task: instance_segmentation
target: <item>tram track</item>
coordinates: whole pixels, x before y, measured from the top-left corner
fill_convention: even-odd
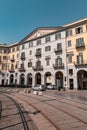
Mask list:
[[[24,130],[29,130],[29,128],[26,118],[24,114],[24,109],[23,111],[21,105],[16,102],[13,98],[9,96],[4,93],[2,95],[6,96],[6,98],[9,98],[15,105],[17,109],[18,113],[20,116],[23,126]],[[13,127],[14,125],[15,124],[8,126],[9,127]],[[2,128],[5,129],[7,127]],[[3,109],[2,110],[3,112]]]
[[[87,122],[79,118],[75,115],[72,115],[74,114],[67,112],[69,111],[64,110],[61,108],[55,107],[54,105],[47,103],[49,102],[44,102],[42,103],[46,104],[51,107],[64,113],[73,118],[78,120],[78,122],[82,122],[83,124],[87,125]],[[19,98],[23,101],[27,103],[29,105],[30,105],[37,110],[39,110],[37,106],[36,108],[36,105],[34,103],[30,103],[27,101],[26,101],[24,97],[25,97],[27,96],[23,96],[23,99],[21,96],[21,98],[17,96]],[[57,125],[56,127],[55,121],[53,124],[53,121],[43,112],[40,113],[51,122],[57,129],[57,130],[61,130],[60,129]],[[34,100],[38,100],[39,99],[34,98]],[[42,102],[41,101],[41,100],[38,101]],[[29,98],[30,98],[30,97],[29,96]]]

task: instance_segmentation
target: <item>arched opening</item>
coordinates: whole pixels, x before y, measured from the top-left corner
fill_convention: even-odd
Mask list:
[[[81,70],[79,72],[78,70],[77,77],[78,89],[87,89],[87,71]]]
[[[25,78],[24,74],[21,74],[20,77],[20,84],[23,85],[25,84]]]
[[[30,72],[27,76],[27,84],[29,88],[32,87],[32,74]]]
[[[12,73],[10,76],[10,84],[13,84],[14,82],[14,75]]]
[[[41,84],[41,74],[39,73],[38,72],[35,76],[35,84]]]
[[[55,81],[57,88],[63,88],[63,73],[59,71],[60,72],[56,72],[55,77]]]
[[[52,83],[52,76],[50,72],[46,72],[45,75],[45,85],[51,85]]]

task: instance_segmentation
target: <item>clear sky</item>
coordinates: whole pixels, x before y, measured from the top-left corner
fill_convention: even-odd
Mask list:
[[[21,40],[27,35],[32,32],[32,31],[38,27],[58,26],[64,25],[87,17],[87,0],[0,0],[0,43],[5,43],[9,44],[14,43]]]

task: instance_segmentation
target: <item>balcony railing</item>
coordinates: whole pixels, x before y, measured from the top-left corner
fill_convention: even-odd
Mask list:
[[[21,56],[20,58],[21,60],[25,60],[25,56]]]
[[[82,62],[76,62],[78,61],[74,62],[75,67],[81,68],[87,66],[87,60],[83,60]]]
[[[41,57],[41,52],[36,52],[35,55],[37,57]]]
[[[16,60],[13,58],[11,58],[10,61],[13,62]]]
[[[62,53],[62,48],[58,49],[56,49],[58,48],[54,49],[54,51],[57,55],[58,54]]]
[[[21,72],[25,72],[26,70],[24,67],[20,67],[18,70]]]
[[[14,73],[16,71],[13,69],[9,69],[10,74],[11,73]]]
[[[77,43],[76,45],[76,49],[85,49],[85,43],[82,43],[81,45]]]
[[[56,69],[64,69],[64,64],[62,63],[60,64],[53,64],[53,68]]]
[[[43,71],[43,66],[42,65],[40,66],[36,66],[32,67],[34,71]]]

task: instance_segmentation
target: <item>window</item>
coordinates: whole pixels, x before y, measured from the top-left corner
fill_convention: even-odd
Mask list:
[[[68,57],[68,63],[72,63],[72,54],[69,54]]]
[[[77,35],[78,34],[79,34],[83,32],[83,28],[81,27],[79,27],[75,29]]]
[[[17,54],[17,58],[19,58],[19,54]]]
[[[24,68],[24,64],[23,62],[20,66],[23,70]]]
[[[14,70],[14,66],[15,65],[11,64],[11,70]]]
[[[83,64],[83,53],[81,51],[77,56],[77,64]]]
[[[86,26],[86,32],[87,30],[87,24]]]
[[[36,63],[36,67],[40,67],[41,65],[41,61],[38,60]]]
[[[29,42],[29,47],[33,47],[33,42]]]
[[[32,61],[28,62],[28,67],[32,67],[32,62],[30,62]]]
[[[15,52],[15,47],[13,47],[12,50],[12,52]]]
[[[17,63],[15,66],[15,69],[17,69]]]
[[[0,53],[2,53],[2,48],[0,48]]]
[[[82,46],[84,43],[84,38],[80,38],[76,39],[76,46]]]
[[[57,46],[57,50],[62,50],[62,43],[58,43]]]
[[[29,54],[32,55],[32,50],[31,51],[30,49]]]
[[[45,38],[45,42],[48,43],[46,42],[50,42],[50,37],[49,36]]]
[[[66,36],[72,36],[72,30],[67,30],[66,32]]]
[[[55,64],[58,65],[62,65],[62,58],[58,58],[55,60]]]
[[[68,43],[68,47],[71,47],[72,45],[71,40],[69,40]]]
[[[46,65],[49,66],[50,64],[50,59],[46,59]]]
[[[55,33],[55,40],[60,39],[61,39],[61,33],[57,33],[56,35]]]
[[[8,53],[8,50],[6,49],[2,50],[5,52],[3,53]]]
[[[7,56],[3,56],[3,60],[7,60]]]
[[[69,75],[73,75],[73,69],[69,69]]]
[[[2,70],[7,70],[7,64],[6,63],[2,63]]]
[[[19,46],[17,46],[16,50],[18,51],[19,50]]]
[[[51,50],[51,46],[47,46],[46,48],[45,46],[45,50],[46,52]]]
[[[38,39],[37,41],[37,45],[41,45],[41,39]]]
[[[25,52],[22,52],[21,55],[22,58],[25,58]]]
[[[25,49],[25,45],[23,43],[22,48],[23,49]]]

